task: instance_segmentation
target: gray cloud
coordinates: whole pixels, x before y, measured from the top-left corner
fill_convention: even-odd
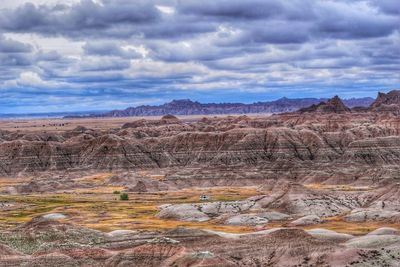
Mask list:
[[[300,20],[304,19],[308,20],[312,15],[311,4],[312,2],[308,0],[301,1],[297,0],[290,1],[266,0],[258,0],[238,1],[222,0],[218,1],[208,0],[201,1],[191,0],[180,0],[178,6],[178,10],[182,13],[187,13],[195,15],[211,17],[217,18],[223,20],[236,20],[240,19],[249,20],[270,19],[281,18],[291,20]]]
[[[0,97],[12,104],[12,92],[17,92],[20,99],[34,98],[33,93],[75,99],[76,95],[89,98],[109,99],[109,105],[121,98],[130,97],[161,99],[189,94],[199,97],[204,90],[217,96],[228,97],[223,93],[233,89],[239,92],[283,92],[305,94],[314,91],[319,93],[325,88],[347,87],[350,93],[353,88],[395,88],[399,86],[400,46],[400,17],[398,0],[357,0],[353,1],[335,0],[293,0],[289,1],[271,0],[134,0],[82,0],[70,5],[60,0],[58,4],[35,4],[35,0],[28,0],[27,4],[11,8],[0,9]],[[60,83],[65,90],[61,92],[54,90]]]
[[[316,31],[325,34],[329,37],[343,39],[354,39],[387,36],[393,32],[394,30],[399,28],[399,19],[391,16],[377,13],[373,10],[363,6],[358,6],[355,4],[349,4],[338,2],[326,2],[320,4],[318,8],[318,19],[316,22],[317,27]]]
[[[119,44],[114,42],[106,41],[104,42],[98,41],[94,42],[87,42],[83,47],[84,51],[87,55],[108,56],[116,56],[129,59],[130,58],[141,58],[144,56],[132,47],[126,46],[125,47],[121,44]]]
[[[0,35],[0,53],[28,53],[32,51],[32,47],[31,45],[20,42],[10,39],[3,37],[5,36]]]
[[[398,1],[396,0],[373,0],[372,3],[372,5],[377,6],[382,12],[393,15],[399,15],[400,13],[400,6]]]
[[[51,6],[41,5],[37,6],[31,3],[27,3],[13,10],[3,10],[0,14],[0,24],[4,30],[16,32],[39,32],[43,34],[65,34],[78,35],[86,30],[111,30],[121,25],[128,24],[130,25],[155,22],[159,19],[159,12],[152,3],[144,0],[133,1],[121,0],[103,0],[101,3],[90,0],[82,0],[77,4],[70,6],[60,4],[55,6]],[[136,29],[132,29],[133,34]]]
[[[32,58],[31,53],[33,49],[31,45],[20,42],[7,38],[0,34],[0,65],[6,67],[14,67],[27,66],[32,64]]]

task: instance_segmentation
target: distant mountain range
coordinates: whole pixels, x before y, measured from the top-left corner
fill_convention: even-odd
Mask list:
[[[328,100],[327,98],[306,98],[290,99],[285,97],[274,101],[262,102],[256,102],[251,104],[235,103],[202,103],[188,99],[174,100],[168,103],[156,106],[145,105],[136,107],[130,107],[124,110],[115,110],[100,114],[92,114],[88,116],[66,116],[66,118],[87,117],[117,117],[140,116],[162,116],[167,114],[178,115],[201,115],[224,114],[240,114],[263,113],[279,113],[296,111],[297,110],[324,102]],[[350,108],[358,106],[362,107],[366,107],[372,104],[375,99],[368,97],[362,98],[353,98],[343,100],[344,104]]]
[[[65,112],[60,112],[38,113],[26,113],[20,114],[6,113],[0,114],[0,120],[3,119],[40,119],[51,118],[53,119],[67,117],[78,117],[93,116],[97,114],[102,114],[108,111],[104,110],[101,110],[103,111],[87,111]]]

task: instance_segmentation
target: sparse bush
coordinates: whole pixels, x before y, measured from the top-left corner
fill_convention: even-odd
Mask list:
[[[117,191],[113,191],[113,194],[120,194],[120,191],[116,190]]]
[[[129,200],[129,197],[127,193],[124,193],[120,194],[120,200]]]

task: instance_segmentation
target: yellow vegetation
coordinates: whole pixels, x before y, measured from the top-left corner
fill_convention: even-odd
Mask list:
[[[259,194],[256,187],[228,187],[194,188],[172,191],[149,193],[129,193],[129,201],[119,201],[119,195],[113,194],[114,191],[123,191],[124,187],[112,186],[107,186],[103,183],[112,174],[108,173],[102,173],[81,178],[80,181],[97,184],[97,187],[76,189],[66,193],[55,193],[24,195],[0,195],[0,202],[16,203],[15,208],[1,209],[0,224],[0,230],[9,228],[28,221],[34,217],[49,213],[59,212],[69,216],[64,221],[95,229],[106,231],[121,229],[144,230],[154,230],[171,229],[179,227],[202,228],[235,233],[254,231],[252,227],[233,226],[223,225],[218,220],[211,220],[207,222],[187,222],[159,219],[155,217],[160,205],[169,203],[174,204],[200,202],[199,195],[209,195],[211,201],[232,201],[245,199]],[[386,226],[400,229],[400,224],[389,224],[378,222],[352,223],[344,221],[341,217],[330,217],[322,224],[303,227],[304,229],[319,228],[330,229],[339,232],[355,234],[364,234],[380,227]],[[319,184],[307,185],[315,189],[327,189],[334,190],[339,188],[351,190],[362,190],[345,186],[328,186]],[[21,180],[0,179],[0,187],[14,185],[22,181],[29,181],[29,178]],[[267,224],[267,228],[280,227],[288,227],[288,223],[272,222]]]
[[[184,203],[199,202],[199,196],[203,194],[209,195],[212,201],[227,201],[240,200],[257,194],[256,187],[235,187],[195,188],[176,191],[137,194],[133,193],[129,193],[129,201],[120,201],[118,195],[112,194],[113,191],[123,189],[122,187],[102,186],[91,189],[79,189],[69,193],[45,194],[38,194],[19,196],[4,195],[0,197],[0,202],[5,201],[21,204],[16,209],[8,210],[3,210],[0,219],[0,229],[4,229],[15,226],[21,223],[29,221],[33,217],[42,215],[48,213],[59,212],[69,216],[65,221],[92,228],[107,231],[118,229],[132,229],[151,230],[170,229],[181,226],[196,228],[206,228],[216,230],[231,232],[243,232],[253,230],[249,227],[241,227],[220,225],[213,221],[200,223],[157,219],[155,215],[158,211],[158,206],[167,203]],[[84,179],[91,179],[98,180],[98,176]]]

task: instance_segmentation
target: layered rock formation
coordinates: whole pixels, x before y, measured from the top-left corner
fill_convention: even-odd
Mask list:
[[[230,177],[237,175],[244,179],[252,179],[284,177],[294,180],[305,179],[329,180],[340,174],[340,179],[353,180],[394,178],[400,158],[400,120],[394,116],[374,113],[358,114],[329,114],[309,113],[307,114],[289,114],[260,118],[239,117],[209,118],[193,122],[187,122],[176,120],[139,120],[126,124],[121,128],[104,131],[88,129],[83,127],[70,131],[47,133],[43,132],[27,133],[2,131],[0,135],[0,174],[12,176],[16,174],[48,171],[99,170],[113,171],[152,168],[171,169],[166,178],[177,178],[181,176],[214,177],[217,183],[218,179],[214,174],[217,169],[221,174],[220,179],[226,171]],[[365,174],[365,169],[371,170],[369,175]]]
[[[374,111],[383,112],[381,111],[388,112],[393,112],[397,114],[400,114],[400,90],[394,90],[384,94],[386,93],[378,93],[378,96],[376,100],[371,104],[370,109],[370,110]]]
[[[2,187],[2,194],[68,193],[69,189],[76,194],[80,189],[100,189],[104,186],[119,186],[118,190],[130,192],[131,202],[123,202],[128,207],[136,204],[134,197],[142,196],[148,192],[173,190],[170,204],[161,203],[157,215],[155,208],[150,221],[172,220],[165,223],[183,221],[185,225],[213,225],[218,227],[256,229],[260,231],[240,234],[203,230],[177,228],[169,231],[147,231],[117,230],[105,233],[62,222],[73,220],[76,211],[56,209],[47,212],[33,207],[38,216],[28,223],[0,232],[0,266],[278,266],[395,266],[400,260],[400,237],[397,229],[400,218],[400,120],[395,111],[397,93],[389,93],[379,97],[372,107],[362,111],[351,111],[336,97],[323,104],[311,107],[305,112],[290,113],[264,117],[233,116],[186,121],[167,115],[158,120],[133,120],[118,128],[103,130],[80,127],[66,131],[44,132],[0,131],[0,176],[7,176],[7,188]],[[199,200],[197,196],[189,197],[200,203],[176,202],[180,197],[176,190],[182,188],[226,186],[240,186],[242,191],[244,185],[258,185],[253,194],[231,201],[224,195],[224,199]],[[332,226],[344,229],[353,223],[372,230],[383,225],[392,227],[381,228],[366,235],[354,237],[354,232],[340,233],[322,228]],[[0,203],[0,210],[4,211],[31,203],[7,202]],[[81,177],[90,172],[112,172],[101,178]],[[110,191],[107,198],[100,197],[101,201],[118,201]],[[89,190],[80,197],[78,203],[93,196]],[[17,183],[12,182],[17,176],[30,178]],[[103,207],[97,204],[93,207],[96,212]],[[136,216],[135,212],[129,211],[129,216]],[[167,192],[158,192],[162,197]],[[106,218],[99,216],[101,223]],[[135,222],[128,227],[135,227]]]
[[[331,99],[330,99],[326,102],[322,102],[316,105],[313,105],[309,107],[300,109],[299,112],[302,113],[310,112],[323,113],[347,113],[351,112],[350,108],[347,107],[338,96],[336,96]]]
[[[169,231],[155,232],[116,231],[105,233],[42,218],[37,218],[19,227],[6,232],[0,232],[0,266],[41,266],[45,267],[62,266],[175,266],[179,267],[192,266],[303,266],[396,266],[400,260],[400,237],[396,232],[384,230],[384,234],[373,232],[371,234],[357,237],[323,229],[314,229],[310,230],[274,228],[268,230],[244,234],[232,234],[192,229],[180,228]]]
[[[398,179],[400,154],[400,119],[394,113],[377,111],[380,106],[396,105],[398,95],[395,91],[379,97],[372,106],[370,112],[349,112],[340,99],[336,97],[323,104],[309,108],[307,112],[281,114],[267,117],[252,118],[247,116],[208,118],[192,121],[181,120],[169,114],[158,120],[133,120],[119,128],[104,130],[97,130],[80,127],[67,131],[44,132],[0,131],[0,176],[14,176],[18,174],[37,173],[60,171],[125,171],[147,169],[156,169],[165,170],[165,180],[171,185],[179,187],[189,184],[195,186],[266,184],[267,179],[273,180],[279,178],[299,182],[376,184],[388,179]],[[21,192],[38,191],[41,181],[35,181],[25,188],[21,188]],[[154,185],[141,181],[135,190],[146,191],[150,188],[164,185]],[[55,188],[67,188],[71,181],[65,180],[62,184],[52,181]],[[191,182],[181,182],[186,179]]]

